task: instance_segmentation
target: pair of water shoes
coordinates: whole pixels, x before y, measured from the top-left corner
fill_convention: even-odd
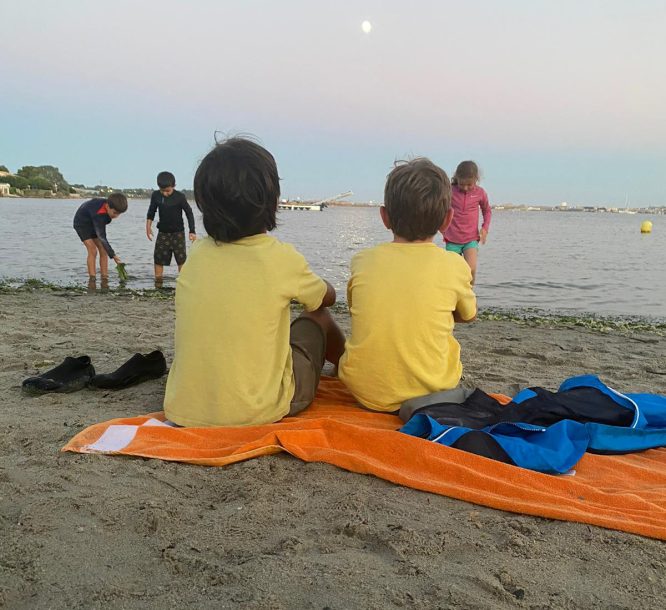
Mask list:
[[[89,386],[101,389],[121,389],[151,379],[155,379],[164,375],[167,369],[164,354],[160,351],[154,351],[145,355],[137,353],[115,371],[109,374],[96,374],[89,356],[68,357],[58,366],[40,375],[25,379],[22,384],[23,391],[34,395],[53,392],[73,392]]]

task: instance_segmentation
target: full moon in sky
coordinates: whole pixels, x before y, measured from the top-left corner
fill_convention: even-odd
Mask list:
[[[367,34],[371,32],[372,28],[372,24],[368,21],[366,20],[362,22],[361,27],[362,31]]]

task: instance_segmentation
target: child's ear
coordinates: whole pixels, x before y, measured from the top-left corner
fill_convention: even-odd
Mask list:
[[[453,218],[454,212],[453,208],[450,208],[445,216],[444,220],[439,230],[440,233],[444,233],[449,226]]]
[[[380,208],[380,214],[382,221],[387,230],[392,230],[391,225],[390,219],[387,212],[386,207],[382,205]]]

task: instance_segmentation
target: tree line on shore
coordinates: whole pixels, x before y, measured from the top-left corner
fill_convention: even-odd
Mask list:
[[[97,196],[102,197],[106,196],[112,192],[121,192],[130,198],[150,198],[153,189],[145,188],[137,188],[119,189],[104,185],[86,186],[82,184],[69,184],[58,168],[50,165],[36,166],[25,166],[13,173],[4,165],[0,165],[0,183],[9,184],[11,195],[31,197],[93,197]],[[191,198],[194,194],[189,190],[184,190],[185,195]]]
[[[76,192],[74,188],[69,184],[57,167],[48,165],[40,166],[24,166],[18,170],[15,174],[11,173],[6,166],[0,164],[0,183],[10,184],[10,192],[13,194],[21,195],[31,191],[44,192],[61,195],[69,195]]]

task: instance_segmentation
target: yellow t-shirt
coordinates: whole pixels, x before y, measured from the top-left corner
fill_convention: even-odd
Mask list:
[[[292,367],[292,355],[289,343],[291,299],[298,300],[309,312],[321,306],[327,288],[325,282],[311,271],[304,257],[293,247],[265,234],[258,234],[230,243],[216,243],[210,236],[196,242],[177,280],[176,301],[175,354],[167,381],[164,408],[167,419],[184,426],[225,426],[258,425],[277,421],[288,413],[295,388]]]
[[[463,319],[472,319],[476,313],[476,298],[472,289],[470,268],[461,256],[444,250],[432,243],[385,243],[360,252],[352,258],[351,277],[348,284],[348,302],[351,314],[352,330],[339,366],[339,377],[364,406],[379,411],[397,410],[405,400],[437,391],[455,388],[461,377],[460,346],[452,334],[454,324],[453,313],[456,309]]]

